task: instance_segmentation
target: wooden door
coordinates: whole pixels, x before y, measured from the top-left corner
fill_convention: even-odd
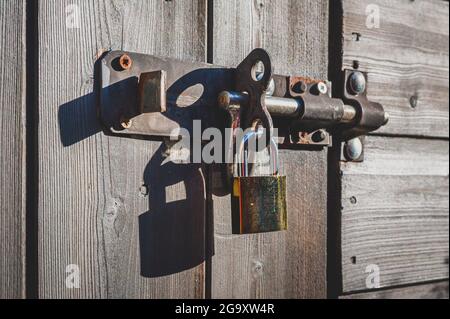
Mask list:
[[[204,298],[204,263],[197,260],[204,247],[204,238],[198,230],[204,229],[205,201],[204,181],[199,167],[189,167],[178,170],[168,168],[160,169],[162,148],[161,143],[108,137],[101,133],[97,120],[93,92],[95,60],[106,50],[125,50],[147,54],[154,54],[195,61],[206,61],[206,1],[98,1],[94,0],[66,1],[43,0],[37,8],[39,17],[39,131],[39,201],[37,209],[39,222],[38,297],[46,298]],[[80,289],[66,289],[67,265],[78,265],[81,277]],[[68,7],[78,11],[80,21],[79,28],[67,28]],[[184,247],[192,255],[180,260],[170,254],[172,249]],[[143,184],[149,188],[149,196],[143,196],[139,190]],[[178,198],[183,191],[188,198]],[[161,258],[158,265],[153,258]],[[189,216],[192,209],[196,212]]]
[[[315,152],[303,152],[296,150],[281,150],[281,160],[284,172],[287,176],[289,227],[287,232],[240,236],[231,236],[230,203],[229,196],[213,196],[212,203],[214,214],[214,238],[215,254],[212,259],[211,272],[212,279],[210,295],[214,298],[326,298],[326,292],[327,166],[327,149]],[[213,62],[220,65],[235,66],[255,47],[265,47],[272,55],[275,73],[286,75],[304,75],[313,78],[326,79],[328,70],[328,1],[300,1],[292,0],[270,1],[233,1],[222,0],[213,2]]]
[[[342,55],[338,69],[354,67],[356,60],[360,69],[369,73],[368,94],[370,98],[383,104],[390,116],[389,124],[365,139],[365,159],[363,163],[341,162],[340,149],[335,149],[330,159],[330,174],[336,191],[330,213],[333,219],[328,222],[337,226],[328,240],[338,243],[330,251],[330,273],[336,274],[330,281],[332,294],[351,294],[373,290],[374,286],[366,281],[375,269],[379,276],[375,288],[392,289],[392,294],[379,293],[377,297],[420,297],[419,291],[434,291],[434,297],[448,297],[449,225],[449,146],[448,142],[449,124],[449,59],[448,24],[449,2],[434,0],[416,1],[362,1],[344,0],[334,2],[331,11],[338,13],[336,20],[336,37],[331,49],[334,55]],[[433,288],[417,289],[417,285],[441,281]],[[433,298],[433,294],[423,293],[424,298]],[[409,289],[395,290],[400,286],[408,286]]]
[[[25,30],[24,26],[25,16],[25,1],[17,0],[3,2],[0,6],[0,53],[2,57],[2,62],[0,72],[0,123],[2,130],[0,137],[0,209],[1,213],[0,220],[0,299],[9,298],[23,298],[25,294],[25,223],[26,209],[25,140],[26,136],[25,123],[26,106],[25,101],[25,79],[24,72],[26,68],[25,55]]]
[[[448,294],[448,2],[440,0],[409,1],[297,0],[38,0],[3,0],[0,5],[0,51],[2,57],[0,91],[0,160],[0,298],[320,298],[333,297],[354,298],[441,297]],[[234,67],[256,46],[270,51],[276,74],[293,75],[336,81],[338,72],[356,65],[369,73],[369,98],[383,104],[392,117],[389,125],[365,139],[365,162],[353,163],[341,160],[341,145],[314,151],[281,149],[282,170],[288,181],[289,230],[285,232],[241,236],[231,235],[230,193],[222,185],[216,167],[201,165],[162,165],[168,145],[160,141],[145,141],[104,135],[97,119],[95,98],[93,93],[95,62],[107,50],[121,50]],[[366,287],[369,265],[379,266],[381,291]],[[381,16],[379,28],[368,27],[367,18],[378,9]]]

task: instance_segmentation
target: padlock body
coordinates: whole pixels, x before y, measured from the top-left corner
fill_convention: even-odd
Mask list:
[[[286,176],[257,176],[253,177],[235,177],[233,182],[232,203],[232,214],[233,234],[248,234],[270,232],[281,231],[287,229],[286,181]]]

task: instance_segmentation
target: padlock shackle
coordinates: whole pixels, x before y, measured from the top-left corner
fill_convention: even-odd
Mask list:
[[[261,137],[262,133],[261,131],[250,131],[244,135],[244,137],[241,143],[237,149],[237,153],[238,169],[237,173],[240,177],[245,176],[249,176],[248,165],[248,160],[247,162],[248,156],[247,151],[244,151],[245,147],[248,142],[252,137],[257,138]],[[273,175],[277,175],[279,171],[279,162],[278,145],[272,137],[270,140],[270,145],[269,149],[271,169]]]

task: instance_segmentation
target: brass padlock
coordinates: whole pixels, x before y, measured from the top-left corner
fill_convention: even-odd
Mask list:
[[[279,176],[278,146],[273,140],[269,148],[271,173],[264,176],[250,176],[248,161],[248,153],[244,150],[249,137],[259,135],[254,132],[247,134],[238,150],[233,180],[232,199],[232,212],[233,234],[248,234],[281,231],[287,229],[286,181],[286,176]]]

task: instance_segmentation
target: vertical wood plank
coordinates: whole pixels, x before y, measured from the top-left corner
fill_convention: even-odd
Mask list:
[[[326,298],[326,225],[327,151],[313,152],[283,150],[280,155],[288,182],[288,218],[289,230],[285,232],[239,236],[231,235],[231,221],[230,198],[222,188],[222,195],[214,195],[212,199],[215,227],[215,255],[212,260],[212,275],[211,297],[216,298]],[[294,74],[326,79],[328,68],[328,1],[292,0],[268,1],[259,0],[251,1],[239,1],[219,0],[213,2],[214,25],[213,32],[214,63],[234,67],[255,47],[261,47],[269,51],[277,74]],[[213,178],[214,187],[217,179]]]
[[[196,216],[188,227],[195,228],[199,233],[204,227],[204,191],[202,174],[198,167],[184,168],[180,176],[180,170],[172,167],[160,168],[164,148],[161,143],[109,137],[102,134],[98,125],[93,94],[94,63],[100,52],[110,49],[118,49],[205,62],[206,22],[206,4],[204,0],[175,1],[113,0],[100,1],[94,0],[41,0],[39,8],[39,114],[40,118],[39,137],[39,297],[45,298],[203,298],[204,273],[203,263],[176,265],[166,273],[156,270],[148,274],[144,264],[149,261],[153,266],[166,262],[165,254],[177,254],[190,229],[180,233],[180,222],[191,219],[187,214],[193,206]],[[65,268],[72,263],[80,268],[80,289],[68,289],[65,278],[73,273]],[[144,183],[148,184],[150,196],[141,195],[140,188]],[[66,22],[72,25],[78,16],[80,20],[76,28],[68,28]],[[192,197],[179,198],[183,191]],[[204,243],[198,243],[200,252]],[[163,240],[175,241],[170,245]],[[197,190],[193,195],[189,188]]]
[[[425,0],[421,1],[399,0],[395,1],[383,0],[342,0],[343,10],[343,66],[350,69],[355,61],[359,61],[360,69],[369,72],[368,94],[370,98],[382,104],[390,115],[390,123],[377,132],[389,134],[448,138],[449,134],[449,17],[449,1]],[[370,19],[379,12],[379,26],[373,23],[378,20]],[[359,33],[359,38],[354,36]]]
[[[449,190],[449,146],[447,141],[403,138],[391,138],[370,136],[365,139],[365,163],[341,163],[342,177],[342,225],[341,230],[342,252],[342,291],[345,293],[366,290],[372,286],[365,283],[373,267],[379,270],[379,287],[384,288],[447,279],[449,274]]]
[[[8,0],[0,2],[0,54],[2,61],[0,68],[0,124],[2,129],[0,136],[0,299],[25,298],[25,262],[24,258],[25,254],[25,143],[25,98],[24,93],[25,87],[24,83],[25,77],[25,29],[24,25],[25,9],[24,0]]]
[[[335,29],[331,56],[336,62],[336,72],[343,68],[353,68],[356,63],[361,71],[369,72],[368,91],[369,99],[382,103],[391,118],[389,124],[375,132],[385,137],[367,137],[365,144],[365,159],[363,163],[341,163],[341,149],[334,149],[335,156],[329,164],[335,166],[330,170],[335,177],[337,198],[330,212],[338,229],[331,236],[338,246],[331,261],[339,269],[332,274],[337,283],[334,294],[348,293],[370,289],[371,284],[366,282],[372,269],[380,269],[380,287],[384,288],[416,284],[448,278],[448,140],[448,57],[449,53],[448,30],[448,1],[431,0],[417,1],[404,0],[394,1],[381,0],[367,1],[342,0],[331,2]]]

